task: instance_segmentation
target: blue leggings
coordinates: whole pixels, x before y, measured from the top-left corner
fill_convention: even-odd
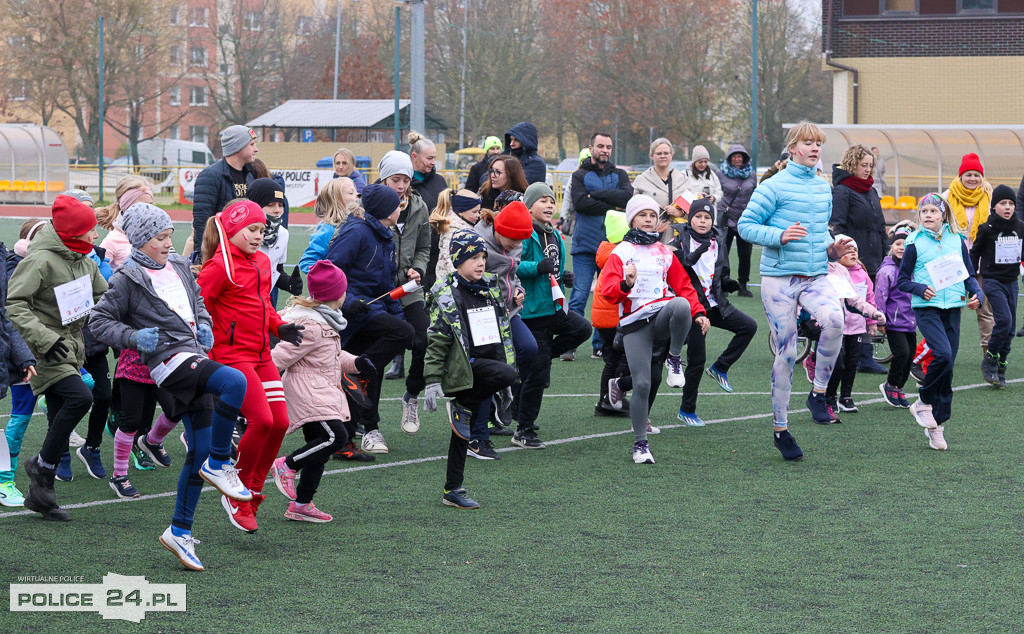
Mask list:
[[[32,392],[31,388],[28,384],[20,383],[11,386],[10,390],[12,401],[12,412],[4,433],[6,438],[10,454],[11,471],[0,471],[0,483],[7,482],[13,482],[17,468],[21,445],[28,424],[33,414],[37,398]]]
[[[186,413],[182,416],[188,449],[187,457],[183,464],[178,483],[175,509],[171,526],[182,532],[190,532],[195,511],[204,482],[199,474],[199,469],[208,457],[224,456],[224,460],[230,459],[231,437],[246,390],[246,380],[243,373],[234,368],[222,365],[209,376],[201,390],[202,394],[211,394],[217,398],[213,411],[207,410]]]

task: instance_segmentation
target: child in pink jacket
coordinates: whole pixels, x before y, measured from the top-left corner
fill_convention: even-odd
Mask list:
[[[366,355],[358,357],[342,350],[339,333],[348,325],[340,310],[346,296],[347,280],[344,272],[329,261],[319,260],[310,268],[307,277],[309,298],[293,297],[290,308],[281,315],[287,322],[305,325],[304,336],[299,346],[279,345],[270,352],[275,365],[281,373],[289,420],[288,434],[302,428],[306,444],[289,455],[275,459],[271,471],[277,488],[290,502],[284,517],[292,520],[322,523],[331,521],[334,517],[314,507],[312,500],[322,477],[324,466],[334,453],[349,443],[349,433],[343,423],[351,418],[347,399],[342,388],[343,373],[373,374],[377,371]],[[301,470],[301,476],[296,486],[296,477]]]
[[[851,397],[853,384],[857,373],[861,345],[864,335],[870,332],[872,336],[877,333],[877,325],[885,325],[885,315],[877,309],[874,303],[873,285],[867,272],[859,261],[856,242],[850,239],[853,250],[835,262],[829,263],[828,274],[840,296],[849,295],[852,288],[853,297],[846,297],[843,305],[845,316],[842,348],[826,391],[826,397],[831,423],[840,423],[838,412],[857,412],[858,408]],[[837,235],[836,240],[844,239],[848,236]]]

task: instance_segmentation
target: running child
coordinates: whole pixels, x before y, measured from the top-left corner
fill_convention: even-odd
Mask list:
[[[249,500],[252,496],[230,464],[230,437],[247,389],[244,374],[205,357],[204,350],[214,344],[210,317],[187,260],[171,253],[173,225],[167,213],[148,203],[136,203],[125,212],[121,224],[133,247],[130,257],[111,280],[111,287],[94,309],[89,320],[98,338],[115,349],[137,350],[159,389],[161,401],[170,417],[182,417],[189,449],[178,480],[175,509],[171,524],[159,539],[185,567],[199,572],[205,569],[196,554],[192,523],[204,480],[234,499]],[[122,482],[110,482],[121,497],[125,497]]]
[[[113,271],[119,268],[129,259],[131,252],[131,244],[121,227],[120,214],[137,202],[153,204],[154,200],[152,195],[151,182],[144,177],[136,175],[129,175],[119,181],[114,191],[114,202],[107,206],[96,210],[99,226],[108,232],[100,244],[101,248],[105,250]]]
[[[241,481],[253,494],[249,501],[222,496],[222,504],[233,526],[251,534],[257,530],[256,511],[265,498],[262,491],[272,463],[277,457],[288,423],[288,419],[281,379],[270,355],[270,334],[295,347],[301,343],[303,326],[284,322],[270,303],[270,259],[260,250],[267,219],[261,207],[248,199],[229,204],[221,213],[210,218],[202,243],[203,266],[197,280],[213,322],[214,340],[210,358],[240,371],[245,375],[247,387],[241,413],[247,421],[246,430],[239,443],[236,465]]]
[[[281,373],[289,414],[289,433],[302,429],[306,443],[289,455],[276,458],[271,471],[277,488],[290,502],[284,516],[292,520],[319,523],[330,522],[333,517],[317,508],[312,501],[321,480],[325,465],[334,453],[349,443],[349,434],[343,422],[351,419],[347,398],[342,388],[345,372],[371,375],[377,371],[366,355],[358,357],[342,350],[340,334],[348,324],[339,309],[344,303],[348,284],[344,272],[328,261],[320,260],[311,267],[307,276],[310,298],[295,296],[290,301],[291,307],[281,315],[284,320],[305,326],[303,339],[299,347],[276,345],[271,354],[275,364]],[[301,472],[297,486],[295,480]]]
[[[694,321],[705,335],[711,324],[682,265],[665,244],[661,243],[658,230],[660,207],[654,199],[643,194],[631,197],[625,211],[630,229],[608,259],[600,291],[613,302],[619,304],[620,324],[625,352],[633,382],[633,396],[630,413],[634,436],[632,456],[636,464],[655,464],[647,438],[648,419],[661,375],[661,362],[654,356],[655,345],[669,343],[665,365],[668,369],[667,384],[673,387],[684,387],[681,351]]]
[[[314,213],[320,220],[314,229],[308,245],[299,261],[299,268],[304,273],[308,273],[309,268],[317,261],[325,257],[330,244],[339,233],[340,229],[351,213],[361,217],[362,211],[353,181],[347,177],[338,177],[328,183],[320,190],[314,205]]]
[[[455,271],[436,283],[432,290],[431,321],[424,373],[427,384],[424,396],[424,408],[436,412],[438,399],[445,395],[452,398],[447,405],[451,434],[442,504],[462,509],[478,509],[480,504],[470,497],[463,485],[471,422],[478,417],[481,406],[509,388],[516,381],[515,356],[508,313],[495,276],[485,272],[487,249],[481,236],[468,231],[459,231],[450,240],[450,251]]]
[[[741,283],[730,278],[729,257],[725,229],[714,227],[714,207],[710,199],[700,198],[690,204],[686,224],[678,225],[678,236],[674,243],[677,248],[675,254],[682,264],[712,326],[734,334],[725,349],[706,371],[725,392],[733,392],[728,376],[729,370],[745,351],[757,330],[757,322],[732,305],[727,298],[727,293],[741,291]],[[706,360],[706,336],[701,330],[691,328],[686,344],[687,354],[684,389],[678,419],[690,426],[702,427],[706,423],[696,414],[696,402]]]
[[[35,401],[27,382],[35,373],[35,360],[25,341],[7,318],[6,311],[8,276],[0,273],[0,361],[4,368],[0,372],[0,399],[5,395],[9,386],[12,399],[11,415],[4,430],[0,431],[0,452],[7,453],[10,463],[9,470],[0,470],[0,505],[9,507],[24,506],[24,497],[14,484],[22,440],[34,407]],[[0,261],[6,262],[10,255],[5,245],[0,241]],[[26,407],[25,399],[32,403]]]
[[[991,310],[994,323],[982,366],[985,381],[1000,389],[1005,389],[1007,361],[1014,335],[1022,248],[1024,241],[1024,224],[1015,214],[1015,192],[1007,185],[999,185],[992,193],[991,214],[987,221],[978,228],[977,236],[970,250],[971,260],[979,264],[982,290]]]
[[[889,254],[883,260],[876,273],[875,284],[875,304],[886,317],[884,329],[892,357],[890,361],[888,378],[879,387],[887,403],[898,408],[910,408],[903,389],[911,373],[914,353],[917,345],[916,334],[916,321],[911,304],[911,296],[897,287],[897,279],[905,248],[905,240],[917,229],[916,224],[909,221],[895,225],[891,233]]]
[[[481,200],[478,194],[467,190],[445,190],[439,194],[437,207],[430,213],[430,226],[439,237],[439,254],[435,268],[436,281],[442,279],[454,270],[450,256],[450,241],[455,232],[462,230],[474,231],[474,226],[480,220],[481,206]]]
[[[848,250],[849,244],[834,241],[829,231],[833,195],[828,183],[818,177],[816,167],[826,136],[817,125],[804,121],[790,129],[787,138],[788,164],[755,190],[737,225],[740,238],[764,246],[759,267],[762,281],[761,295],[776,352],[772,373],[773,440],[785,460],[801,460],[804,454],[788,430],[788,413],[797,345],[798,318],[802,307],[808,311],[822,330],[817,349],[812,391],[806,400],[814,421],[822,424],[830,422],[825,394],[842,342],[844,315],[834,288],[827,278],[829,260],[836,260]]]
[[[953,368],[959,347],[962,306],[978,311],[983,301],[983,293],[974,275],[974,268],[963,236],[958,232],[954,212],[939,194],[930,193],[920,199],[918,209],[919,228],[907,238],[898,281],[899,290],[913,294],[912,305],[921,335],[927,342],[933,356],[922,384],[919,388],[919,398],[909,408],[918,424],[924,427],[931,449],[946,450],[948,446],[944,436],[944,426],[951,416]]]
[[[632,389],[632,380],[621,344],[621,337],[617,336],[619,321],[619,307],[601,293],[602,280],[607,261],[614,249],[622,240],[629,229],[624,212],[609,210],[605,217],[606,240],[600,243],[594,258],[599,272],[591,310],[591,323],[601,341],[603,369],[600,380],[599,399],[594,411],[594,416],[620,416],[629,417],[629,401],[624,395]],[[660,433],[660,429],[655,428],[649,424],[648,434]],[[616,339],[620,339],[619,345],[615,345]]]
[[[89,258],[97,238],[95,213],[90,207],[69,196],[60,195],[52,206],[53,221],[39,229],[29,253],[14,271],[9,283],[7,313],[11,322],[23,337],[37,361],[37,375],[30,378],[33,394],[47,396],[49,429],[39,453],[25,461],[25,469],[31,480],[24,506],[49,520],[70,521],[70,514],[57,504],[54,486],[57,464],[68,447],[69,436],[91,407],[94,397],[82,378],[81,369],[85,361],[85,346],[81,331],[95,301],[107,290],[107,284],[94,261]]]

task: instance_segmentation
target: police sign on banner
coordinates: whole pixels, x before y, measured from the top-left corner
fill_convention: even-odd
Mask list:
[[[334,175],[333,170],[320,170],[316,169],[298,170],[274,170],[274,174],[280,174],[285,182],[285,191],[290,207],[312,207],[322,185],[330,181]],[[180,168],[178,172],[178,179],[181,189],[181,204],[191,204],[194,190],[194,184],[199,171],[194,168]]]

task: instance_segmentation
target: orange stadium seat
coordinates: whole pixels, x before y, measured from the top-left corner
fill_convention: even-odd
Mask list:
[[[896,201],[893,196],[886,195],[881,197],[880,201],[882,210],[890,210],[895,208]]]

